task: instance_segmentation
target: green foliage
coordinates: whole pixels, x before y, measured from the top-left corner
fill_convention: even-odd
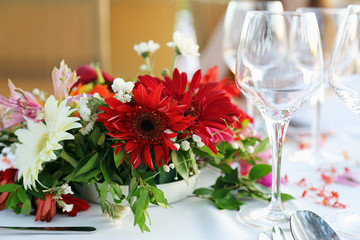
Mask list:
[[[223,174],[217,178],[216,183],[209,188],[201,188],[197,189],[192,193],[200,197],[210,200],[216,207],[220,209],[239,210],[240,206],[244,204],[240,199],[244,197],[249,197],[257,199],[261,199],[270,200],[271,191],[267,188],[260,184],[256,183],[257,180],[271,172],[271,165],[261,164],[254,165],[252,169],[254,169],[252,174],[250,170],[250,173],[248,177],[239,177],[239,171],[237,168],[233,169],[227,164],[220,164],[216,165],[222,172]],[[282,194],[282,201],[287,201],[293,199],[293,197],[287,194]]]

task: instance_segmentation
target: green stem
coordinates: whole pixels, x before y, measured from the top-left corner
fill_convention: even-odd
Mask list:
[[[64,151],[62,151],[60,155],[61,158],[65,160],[75,168],[77,165],[77,161],[67,153]]]
[[[147,67],[148,71],[148,74],[152,75],[152,66],[150,61],[150,57],[148,56],[146,57],[144,57],[145,63]]]
[[[172,63],[171,74],[172,75],[175,68],[175,66],[176,60],[179,55],[176,50],[175,52]]]

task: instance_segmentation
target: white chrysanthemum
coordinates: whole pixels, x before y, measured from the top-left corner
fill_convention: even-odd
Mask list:
[[[150,40],[146,43],[147,42],[140,42],[139,44],[135,44],[134,46],[134,50],[139,54],[137,55],[150,54],[150,55],[152,54],[159,49],[160,45],[152,40]]]
[[[168,47],[172,47],[181,54],[184,55],[194,56],[198,56],[200,55],[198,51],[199,48],[200,47],[191,40],[193,39],[187,38],[180,32],[176,31],[173,35],[173,42],[168,42],[167,45]]]
[[[76,122],[80,118],[68,116],[75,111],[75,110],[66,105],[67,100],[62,101],[59,105],[57,100],[51,95],[46,102],[44,108],[44,117],[45,123],[41,122],[36,123],[31,120],[27,120],[27,129],[20,129],[15,132],[20,143],[17,146],[15,154],[16,156],[16,165],[19,170],[19,177],[23,177],[24,189],[35,187],[35,181],[37,181],[39,172],[43,169],[43,163],[51,161],[57,158],[54,151],[63,148],[59,143],[60,141],[74,139],[73,135],[67,132],[68,130],[81,127],[81,124]]]
[[[129,102],[130,102],[132,97],[131,97],[130,93],[131,93],[134,87],[134,82],[126,82],[121,78],[118,78],[114,79],[112,86],[113,91],[116,93],[116,98],[122,102],[124,103]]]

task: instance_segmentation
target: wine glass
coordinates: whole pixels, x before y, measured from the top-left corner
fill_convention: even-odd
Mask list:
[[[306,161],[313,164],[321,164],[325,162],[341,162],[345,158],[341,155],[326,151],[321,148],[320,125],[321,127],[321,107],[327,94],[328,85],[327,82],[328,74],[327,74],[336,34],[346,8],[321,8],[303,7],[296,10],[300,12],[314,12],[317,19],[322,43],[324,67],[324,82],[320,89],[319,93],[310,100],[310,102],[313,107],[313,111],[311,125],[311,148],[307,149],[301,150],[292,155],[291,158],[296,161]]]
[[[346,10],[344,17],[337,33],[333,51],[329,68],[329,85],[340,99],[344,101],[346,105],[360,117],[360,5],[349,5]],[[341,233],[354,237],[360,237],[360,210],[353,210],[349,209],[335,212],[327,216],[327,220],[331,226]]]
[[[272,150],[272,191],[270,204],[259,203],[242,207],[239,213],[242,220],[249,225],[265,229],[271,229],[274,224],[287,223],[285,227],[289,228],[288,220],[291,212],[284,209],[281,201],[280,180],[280,174],[283,142],[290,119],[294,112],[314,95],[322,83],[323,60],[321,42],[317,21],[314,13],[250,11],[246,16],[242,32],[238,51],[235,78],[237,85],[242,92],[258,109],[264,119]]]
[[[225,63],[230,70],[235,74],[236,57],[240,39],[240,36],[246,13],[251,10],[260,10],[279,11],[279,12],[283,11],[283,6],[281,2],[282,1],[230,1],[227,8],[224,21],[223,42],[223,56]],[[254,120],[254,127],[261,132],[265,132],[263,121],[259,113],[249,101],[247,101],[247,112]]]

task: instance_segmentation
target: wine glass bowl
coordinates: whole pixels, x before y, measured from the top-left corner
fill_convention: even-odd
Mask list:
[[[253,11],[249,11],[246,16],[242,31],[237,57],[235,80],[240,90],[257,108],[264,119],[272,150],[272,191],[270,204],[264,208],[263,204],[244,207],[240,210],[240,217],[245,223],[259,228],[270,229],[278,222],[288,222],[291,213],[285,210],[281,202],[280,177],[282,145],[290,119],[296,110],[313,96],[321,85],[322,81],[323,60],[320,36],[314,13]]]
[[[229,2],[226,12],[224,21],[223,42],[222,49],[224,62],[234,75],[235,73],[235,69],[237,52],[238,48],[242,29],[246,14],[248,11],[259,10],[263,10],[276,11],[280,12],[284,10],[281,1],[233,1],[235,0]],[[264,125],[260,115],[254,108],[254,106],[249,102],[247,102],[247,112],[254,120],[254,127],[262,134],[264,131]]]
[[[329,68],[329,85],[338,97],[360,118],[360,5],[349,5],[347,8],[337,34]],[[360,210],[356,209],[349,209],[345,210],[340,210],[327,216],[327,220],[332,227],[344,235],[351,237],[359,237],[360,235],[360,222]]]
[[[317,95],[312,98],[310,102],[312,108],[311,135],[311,145],[310,149],[300,150],[291,156],[291,160],[305,162],[313,164],[320,164],[335,162],[340,162],[344,160],[344,158],[341,154],[337,154],[333,152],[324,150],[322,146],[321,129],[321,120],[323,103],[329,94],[327,81],[328,75],[328,71],[332,50],[334,45],[335,37],[345,10],[344,8],[331,8],[301,7],[296,10],[300,12],[314,12],[318,23],[322,45],[324,66],[324,76],[323,74],[324,81]]]

